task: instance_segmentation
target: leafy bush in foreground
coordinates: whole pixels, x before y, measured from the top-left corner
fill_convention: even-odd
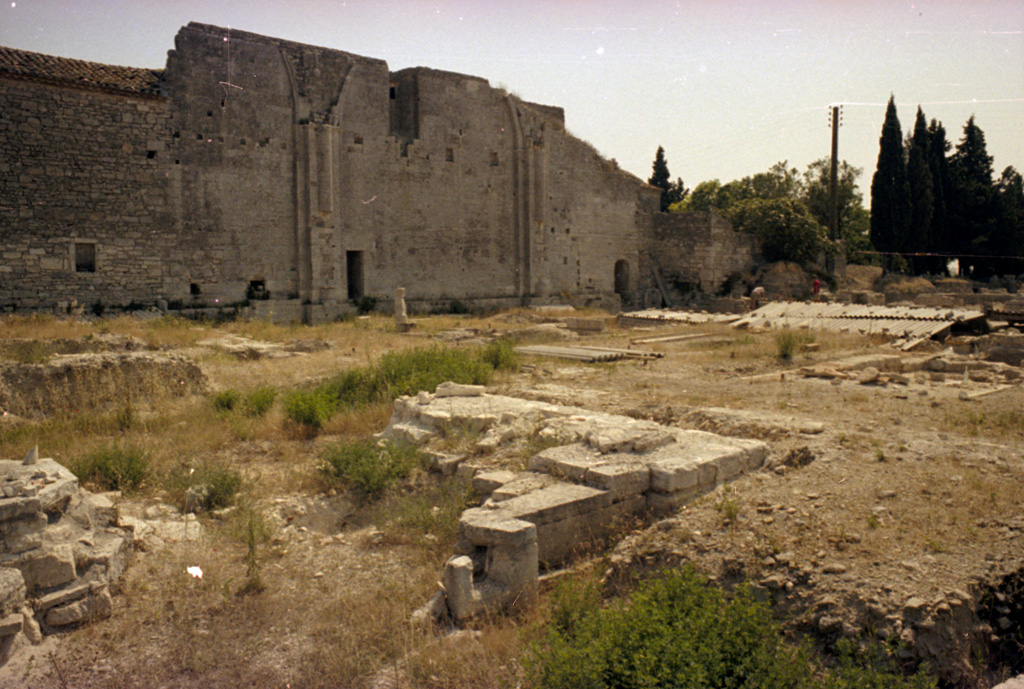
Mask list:
[[[785,643],[767,605],[756,601],[749,590],[741,588],[730,600],[689,568],[667,573],[642,585],[626,600],[617,601],[602,609],[597,582],[565,583],[554,592],[554,607],[545,637],[534,648],[530,663],[531,686],[557,689],[680,687],[699,689],[873,689],[879,687],[915,689],[935,686],[933,681],[923,673],[904,679],[886,656],[882,663],[864,663],[855,655],[843,656],[837,669],[825,671],[818,669],[806,647]]]

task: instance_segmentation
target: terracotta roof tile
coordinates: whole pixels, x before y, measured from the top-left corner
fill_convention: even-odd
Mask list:
[[[43,54],[0,46],[0,74],[107,89],[144,94],[159,94],[163,70],[147,69],[109,65]]]

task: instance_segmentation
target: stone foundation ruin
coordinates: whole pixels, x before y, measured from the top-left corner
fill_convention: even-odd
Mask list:
[[[529,603],[537,594],[539,571],[564,564],[573,554],[620,531],[627,520],[648,513],[670,512],[685,502],[764,464],[769,447],[761,441],[729,438],[702,431],[675,429],[657,423],[583,409],[484,393],[482,386],[441,384],[435,393],[397,399],[386,437],[423,446],[456,430],[481,436],[473,449],[484,457],[517,438],[530,438],[547,447],[531,456],[524,471],[482,466],[475,458],[435,455],[435,467],[444,473],[458,472],[473,477],[473,486],[487,498],[481,506],[464,511],[460,521],[457,554],[445,564],[442,592],[430,603],[429,614],[440,615],[446,610],[459,622],[485,611]]]
[[[82,490],[75,475],[52,459],[37,459],[34,449],[23,462],[0,459],[0,646],[0,666],[6,661],[20,634],[33,644],[39,643],[44,635],[93,619],[110,616],[112,609],[112,596],[126,565],[133,539],[131,531],[118,527],[117,509],[108,497]]]

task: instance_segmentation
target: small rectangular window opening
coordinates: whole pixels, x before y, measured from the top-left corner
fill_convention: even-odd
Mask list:
[[[82,273],[92,273],[96,272],[96,247],[95,243],[87,242],[75,242],[74,246],[75,272]]]
[[[397,96],[397,86],[395,85],[391,85],[389,91],[389,96],[391,100],[395,100]]]
[[[454,150],[451,148],[446,148],[445,159],[448,162],[454,162]]]
[[[147,153],[147,159],[152,159],[156,158],[157,154],[157,151],[153,150],[148,150]]]
[[[199,296],[201,293],[201,289],[197,283],[190,283],[190,295],[195,296]]]
[[[495,150],[490,153],[490,166],[498,166],[499,164],[498,154]]]
[[[356,135],[358,136],[354,136],[353,141],[354,144],[361,145],[364,143],[363,137]]]

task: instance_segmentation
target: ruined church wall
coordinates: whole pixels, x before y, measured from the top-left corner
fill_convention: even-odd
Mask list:
[[[292,89],[283,56],[277,46],[226,36],[190,25],[179,32],[164,75],[173,106],[171,129],[173,158],[182,171],[181,230],[189,240],[190,260],[186,271],[177,276],[177,296],[197,292],[196,299],[208,302],[220,299],[226,302],[243,300],[249,281],[261,280],[274,296],[297,296],[295,213],[295,179]]]
[[[542,200],[543,213],[537,219],[533,254],[539,292],[554,295],[571,294],[586,297],[608,296],[616,293],[615,267],[617,262],[624,262],[626,272],[623,297],[627,301],[640,287],[640,248],[642,239],[637,214],[643,183],[604,158],[589,144],[565,132],[563,127],[552,127],[548,124],[543,133],[543,149],[534,149],[545,160],[547,169]]]
[[[340,122],[347,149],[341,161],[338,234],[341,252],[360,251],[365,253],[364,283],[366,294],[388,299],[398,285],[406,288],[409,301],[452,298],[500,299],[516,297],[516,264],[513,221],[513,142],[503,93],[490,87],[484,79],[417,67],[390,75],[396,87],[394,107],[403,113],[380,139],[355,131],[352,120],[344,110]],[[383,82],[380,92],[388,97],[389,83]],[[351,143],[359,135],[363,144]]]
[[[162,292],[169,267],[180,259],[175,235],[176,173],[168,157],[166,140],[169,105],[165,99],[96,89],[59,87],[27,80],[0,78],[3,100],[0,115],[0,307],[49,308],[73,298],[84,304],[124,305],[134,301],[150,302]],[[76,271],[76,244],[83,255],[92,245],[95,258],[94,271]]]
[[[700,211],[685,213],[656,213],[652,215],[652,235],[649,240],[648,249],[652,260],[669,286],[699,288],[708,293],[715,293],[732,273],[751,271],[760,256],[761,244],[757,236],[736,232],[729,222],[711,212]]]

